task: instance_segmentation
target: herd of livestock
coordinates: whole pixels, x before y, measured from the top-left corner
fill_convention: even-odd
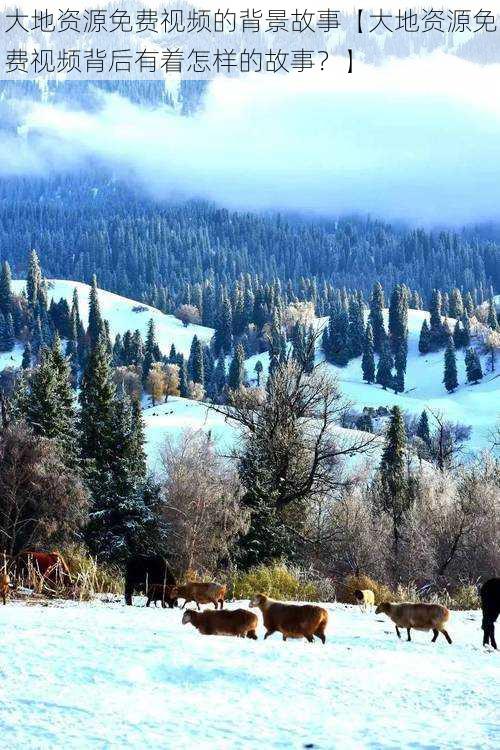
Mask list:
[[[125,566],[125,600],[127,605],[132,605],[132,597],[136,591],[147,593],[147,607],[153,602],[172,608],[178,605],[178,599],[184,599],[183,610],[191,601],[196,604],[198,610],[188,609],[183,613],[182,624],[191,623],[200,633],[208,635],[228,635],[257,639],[258,618],[255,613],[245,609],[224,610],[223,605],[227,594],[226,586],[212,582],[189,582],[182,585],[178,584],[164,557],[158,556],[135,555],[128,559]],[[281,633],[283,640],[290,638],[305,638],[311,643],[315,637],[325,643],[325,632],[328,622],[328,613],[325,608],[310,604],[298,605],[276,601],[258,592],[250,599],[249,607],[260,609],[265,629],[264,639],[277,632]],[[24,551],[7,563],[4,556],[3,572],[0,576],[0,595],[5,605],[11,587],[34,571],[44,580],[54,584],[71,584],[71,574],[62,556],[56,552]],[[433,632],[432,643],[442,634],[451,645],[452,641],[447,629],[450,613],[446,606],[429,603],[401,603],[381,602],[375,609],[376,614],[382,613],[388,616],[394,624],[398,638],[402,637],[399,629],[406,629],[408,642],[412,629]],[[484,583],[480,590],[482,613],[483,644],[497,649],[494,625],[500,613],[500,578],[492,578]],[[367,589],[354,592],[357,602],[365,610],[375,607],[375,597],[373,591]],[[213,604],[215,608],[201,611],[200,604]]]

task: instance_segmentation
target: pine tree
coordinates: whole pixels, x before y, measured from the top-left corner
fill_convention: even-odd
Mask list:
[[[431,350],[431,339],[429,326],[426,319],[424,319],[420,332],[419,343],[418,347],[421,354],[428,354]]]
[[[261,375],[263,370],[263,366],[261,360],[259,360],[261,359],[257,360],[255,364],[254,371],[256,372],[257,378],[257,387],[260,387],[261,383]]]
[[[230,302],[228,298],[224,297],[214,336],[214,350],[217,355],[222,352],[228,355],[231,351],[233,343],[232,332],[233,328],[232,317],[232,311]]]
[[[42,283],[42,275],[39,260],[36,251],[32,250],[30,255],[26,287],[26,291],[28,304],[33,310],[43,296]]]
[[[240,344],[238,344],[231,362],[228,375],[228,385],[231,390],[238,390],[244,383],[245,372],[244,367],[244,351]]]
[[[204,386],[212,381],[215,366],[214,359],[211,349],[209,347],[202,344],[203,366],[203,384]]]
[[[394,546],[396,561],[398,556],[401,537],[401,526],[411,504],[405,470],[406,433],[402,412],[398,406],[394,406],[391,411],[391,416],[386,432],[383,452],[379,471],[381,490],[380,494],[381,506],[391,519],[393,528]]]
[[[388,342],[386,341],[383,345],[377,368],[376,381],[385,390],[393,385],[393,378],[392,371],[394,364],[392,356]]]
[[[349,333],[348,331],[350,356],[354,358],[361,356],[363,352],[365,330],[363,308],[356,298],[350,300],[349,309]]]
[[[366,327],[363,349],[362,364],[363,380],[369,383],[373,383],[375,380],[375,370],[374,347],[373,335],[371,323],[369,321]]]
[[[445,342],[443,330],[442,313],[442,301],[441,294],[439,290],[434,289],[432,295],[430,307],[430,335],[431,351],[439,350]]]
[[[94,273],[92,280],[89,296],[89,308],[88,331],[91,347],[95,346],[101,336],[104,336],[104,324],[101,315],[97,289],[97,280]]]
[[[419,438],[428,446],[430,446],[431,437],[428,416],[426,410],[423,410],[420,416],[418,424],[416,433]]]
[[[79,398],[81,407],[80,414],[80,430],[82,455],[91,465],[91,481],[94,497],[98,494],[100,486],[105,480],[106,473],[112,460],[112,437],[114,410],[115,386],[113,381],[110,358],[104,338],[100,336],[90,353],[86,367],[83,374]]]
[[[464,313],[464,306],[461,293],[458,288],[454,288],[451,293],[450,298],[449,307],[449,311],[450,317],[454,318],[457,320],[461,319]]]
[[[476,351],[471,347],[466,350],[465,357],[465,363],[468,382],[476,384],[482,379],[483,375],[481,363],[480,359]]]
[[[384,301],[384,293],[380,283],[376,282],[373,288],[372,297],[370,303],[370,310],[369,317],[372,327],[374,342],[374,348],[377,353],[381,353],[383,344],[386,339],[386,334],[383,317]]]
[[[461,347],[465,348],[469,346],[471,337],[471,332],[470,321],[469,316],[467,310],[465,310],[461,320],[462,324],[461,335],[460,339],[461,343]]]
[[[148,330],[144,350],[144,357],[142,367],[143,382],[146,382],[150,370],[153,363],[161,360],[161,353],[156,338],[154,319],[150,318],[148,325]]]
[[[226,374],[225,359],[223,356],[219,356],[213,372],[212,379],[209,385],[208,392],[210,399],[216,403],[222,402],[226,385]]]
[[[203,349],[201,342],[195,334],[192,341],[190,355],[188,363],[188,371],[190,379],[195,383],[200,383],[203,387],[205,382],[204,371]]]
[[[0,351],[11,351],[14,347],[15,341],[12,314],[9,312],[5,317],[0,310]]]
[[[496,309],[494,301],[491,296],[488,303],[488,308],[487,323],[490,328],[494,331],[499,331],[499,325],[497,317]]]
[[[324,335],[323,342],[323,347],[327,361],[341,367],[348,365],[350,352],[349,335],[349,317],[346,308],[342,306],[335,309],[331,314],[329,320],[328,328]]]
[[[10,267],[7,261],[3,261],[0,273],[0,310],[6,318],[12,312],[12,300],[11,277]]]
[[[455,350],[452,339],[449,342],[445,351],[444,364],[444,373],[443,382],[445,385],[447,391],[451,393],[458,387],[456,356]]]
[[[187,365],[186,361],[182,355],[182,359],[179,364],[179,391],[180,397],[185,398],[190,398],[189,383]]]
[[[29,341],[27,341],[24,348],[21,367],[24,370],[30,369],[31,367],[32,354],[31,345]]]

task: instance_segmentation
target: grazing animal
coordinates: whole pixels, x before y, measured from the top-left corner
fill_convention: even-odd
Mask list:
[[[500,613],[500,578],[492,578],[484,583],[481,588],[480,593],[482,608],[483,645],[487,646],[490,642],[493,648],[497,649],[495,637],[495,629],[494,624]]]
[[[435,642],[440,632],[444,635],[449,644],[453,643],[445,627],[449,619],[450,613],[448,609],[444,606],[436,604],[422,603],[397,603],[382,602],[376,609],[375,614],[383,613],[387,615],[395,624],[397,636],[401,639],[400,628],[406,628],[407,632],[407,640],[411,641],[410,631],[412,627],[417,630],[427,631],[432,629],[433,633],[432,642]]]
[[[361,608],[366,612],[370,607],[370,609],[375,606],[375,596],[373,591],[369,589],[361,590],[357,589],[354,593],[356,599]]]
[[[146,593],[152,584],[156,584],[162,586],[172,586],[176,583],[175,578],[165,558],[160,555],[152,555],[150,556],[137,554],[132,556],[127,559],[125,567],[125,600],[127,605],[132,605],[132,598],[136,590]]]
[[[309,642],[314,642],[314,636],[318,637],[324,645],[326,640],[325,635],[325,629],[328,622],[328,612],[324,608],[314,605],[298,605],[283,603],[272,599],[262,594],[257,594],[250,601],[250,607],[257,607],[261,610],[266,631],[264,639],[276,632],[281,632],[285,642],[288,637],[295,638],[305,637]]]
[[[2,598],[4,606],[6,604],[6,600],[9,593],[10,585],[10,576],[6,573],[2,573],[4,574],[0,574],[0,594]]]
[[[183,624],[190,623],[197,628],[200,633],[208,635],[226,635],[253,639],[257,639],[256,629],[258,624],[258,620],[257,615],[244,609],[230,610],[207,610],[200,612],[190,609],[184,612],[182,620]]]
[[[172,585],[155,584],[151,584],[148,589],[147,594],[148,599],[146,605],[148,608],[153,600],[156,608],[158,600],[161,602],[162,608],[166,608],[167,604],[169,608],[177,607],[177,599],[171,597]]]
[[[216,610],[219,603],[222,610],[227,589],[226,585],[222,585],[215,583],[188,582],[187,584],[174,586],[170,593],[172,597],[186,599],[182,608],[183,610],[186,604],[192,601],[196,603],[198,610],[200,610],[200,604],[204,604],[213,603]]]
[[[29,579],[30,574],[34,572],[46,582],[55,586],[60,585],[67,585],[71,584],[71,575],[68,567],[64,559],[61,554],[55,551],[49,552],[43,552],[31,550],[23,550],[14,558],[13,563],[15,567],[15,574],[16,586],[19,577]]]

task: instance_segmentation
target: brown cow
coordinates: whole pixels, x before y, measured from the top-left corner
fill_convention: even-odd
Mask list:
[[[61,554],[55,551],[49,552],[45,552],[30,550],[24,550],[15,557],[13,562],[15,566],[16,583],[20,575],[29,579],[34,574],[45,582],[49,583],[55,586],[71,584],[71,577],[69,569]]]

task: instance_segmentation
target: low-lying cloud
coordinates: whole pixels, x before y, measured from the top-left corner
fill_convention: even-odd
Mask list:
[[[1,136],[0,174],[44,174],[81,167],[91,160],[109,167],[160,199],[203,198],[231,208],[254,210],[280,209],[331,215],[357,212],[422,224],[461,224],[500,218],[500,104],[496,90],[500,66],[482,67],[441,54],[396,62],[378,69],[360,65],[356,75],[348,76],[339,60],[338,73],[328,79],[322,74],[277,78],[258,76],[234,81],[220,80],[211,83],[203,110],[188,119],[171,109],[139,107],[115,95],[102,95],[102,107],[96,112],[84,112],[49,104],[32,103],[19,105],[20,126],[17,134]]]

